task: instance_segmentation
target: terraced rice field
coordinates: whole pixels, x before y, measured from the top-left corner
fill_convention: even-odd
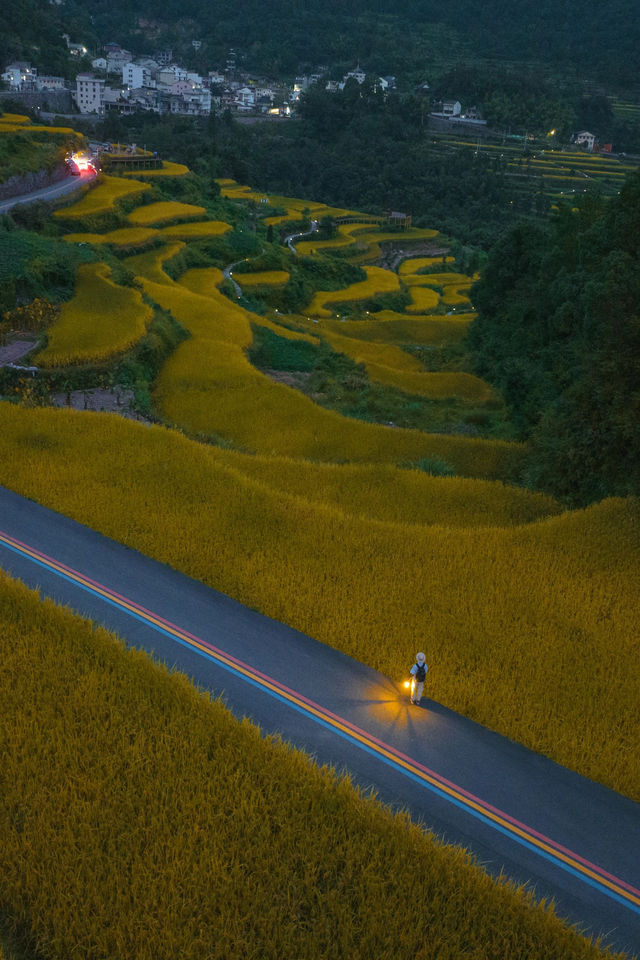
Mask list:
[[[150,228],[140,227],[128,227],[102,233],[70,233],[63,236],[64,241],[70,243],[108,244],[118,248],[125,248],[145,245],[158,237],[158,232]]]
[[[150,188],[149,184],[138,182],[128,181],[121,178],[105,175],[101,175],[98,185],[91,189],[77,202],[71,206],[62,208],[54,212],[54,217],[61,220],[71,220],[110,213],[115,210],[119,201],[142,193]]]
[[[129,214],[128,219],[131,224],[138,226],[147,226],[156,225],[174,220],[200,219],[206,215],[206,210],[202,206],[172,201],[159,201],[147,205],[138,207]]]
[[[332,311],[328,305],[346,302],[364,301],[378,294],[398,291],[400,287],[397,275],[378,267],[364,267],[368,277],[365,281],[361,281],[341,290],[329,291],[317,291],[306,311],[310,316],[327,317],[332,315]]]
[[[190,173],[189,169],[186,165],[164,160],[161,168],[124,171],[121,176],[147,179],[148,178],[152,179],[166,177],[180,177]]]
[[[102,361],[127,350],[143,336],[152,317],[152,309],[145,304],[139,291],[135,288],[118,286],[111,278],[110,268],[105,263],[92,263],[78,267],[75,294],[72,300],[62,305],[60,317],[48,331],[48,345],[37,356],[37,364],[49,367]]]
[[[476,153],[504,161],[508,173],[516,183],[523,178],[539,179],[541,188],[549,198],[581,193],[591,185],[600,184],[605,194],[616,194],[628,173],[637,168],[636,162],[602,153],[591,153],[577,149],[555,149],[551,143],[533,142],[527,143],[472,141],[461,138],[434,134],[435,149],[445,153],[460,149],[473,149]]]

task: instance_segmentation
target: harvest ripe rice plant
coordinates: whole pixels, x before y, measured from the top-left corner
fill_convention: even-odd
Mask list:
[[[309,315],[323,317],[330,317],[332,312],[327,305],[333,303],[349,302],[365,300],[377,294],[397,291],[400,287],[397,275],[388,270],[377,267],[364,267],[368,279],[353,284],[343,290],[327,291],[317,291],[306,311]]]
[[[371,223],[352,223],[338,226],[336,237],[324,240],[316,239],[308,240],[302,240],[296,244],[296,249],[299,255],[308,255],[318,250],[333,249],[337,249],[350,246],[360,239],[359,234],[369,234],[372,229]]]
[[[121,175],[126,177],[145,178],[178,177],[183,176],[189,173],[189,169],[186,165],[164,160],[161,168],[155,169],[147,169],[124,171]]]
[[[95,233],[73,233],[67,234],[62,238],[65,242],[74,243],[107,244],[122,248],[142,246],[158,238],[158,232],[150,228],[138,227],[120,228],[103,234]]]
[[[289,271],[277,270],[252,273],[238,273],[234,274],[234,278],[242,287],[252,287],[264,285],[269,286],[278,286],[285,285],[288,281],[290,276]]]
[[[251,200],[259,202],[268,199],[264,193],[254,192],[250,186],[245,185],[241,185],[231,180],[225,179],[216,181],[219,185],[221,189],[221,196],[230,199]]]
[[[442,302],[447,305],[456,305],[465,304],[470,305],[470,299],[465,293],[471,289],[472,283],[456,283],[443,286],[443,290],[441,298]]]
[[[407,306],[407,311],[416,313],[425,311],[434,310],[438,305],[440,301],[440,297],[436,290],[428,286],[423,286],[417,285],[410,288],[412,303]]]
[[[174,283],[163,269],[163,264],[169,261],[184,249],[185,243],[179,240],[174,241],[142,254],[136,255],[126,259],[124,264],[135,274],[140,274],[143,278],[164,284]]]
[[[558,919],[550,906],[537,904],[525,887],[492,880],[462,848],[441,844],[402,813],[394,814],[340,776],[274,737],[262,737],[257,726],[235,720],[223,704],[195,688],[183,674],[169,672],[137,650],[126,649],[116,638],[0,574],[0,643],[3,659],[0,693],[4,707],[0,727],[5,789],[0,815],[0,869],[4,913],[47,960],[65,960],[81,951],[86,957],[134,957],[138,960],[239,960],[250,955],[272,960],[293,960],[347,956],[355,960],[426,956],[457,960],[464,955],[530,960],[533,955],[604,960],[605,954]],[[438,916],[437,926],[406,922],[408,902]]]
[[[352,223],[338,226],[338,236],[328,240],[317,240],[301,241],[296,245],[296,249],[300,255],[306,255],[318,250],[353,246],[354,250],[364,246],[366,256],[371,255],[371,251],[376,247],[379,255],[379,243],[392,240],[398,243],[404,243],[424,239],[430,239],[439,235],[437,230],[422,228],[410,228],[403,232],[391,231],[380,231],[379,227],[370,223]]]
[[[286,209],[286,213],[267,217],[263,220],[266,226],[274,226],[290,221],[300,220],[305,216],[319,218],[323,216],[336,216],[359,215],[350,210],[329,207],[324,204],[306,200],[275,195],[268,196],[264,193],[254,192],[250,186],[238,184],[235,180],[228,178],[220,178],[215,181],[220,187],[222,196],[230,199],[263,202],[267,202],[269,206]]]
[[[368,315],[367,322],[328,320],[322,321],[321,330],[328,329],[338,334],[369,341],[373,340],[392,344],[433,345],[448,342],[459,342],[466,336],[473,314],[458,314],[454,316],[411,316],[393,311],[386,310]]]
[[[550,496],[493,481],[432,476],[425,469],[429,465],[419,461],[399,468],[389,464],[322,464],[290,458],[249,455],[230,449],[220,449],[216,451],[217,460],[266,485],[273,491],[300,497],[313,503],[331,505],[348,514],[370,520],[416,525],[430,525],[454,527],[513,526],[532,522],[561,513],[562,507]]]
[[[162,428],[69,410],[31,409],[0,403],[0,483],[166,563],[396,678],[404,673],[417,636],[424,637],[431,664],[429,695],[443,704],[639,801],[640,737],[637,698],[640,675],[635,639],[640,613],[640,504],[634,500],[611,499],[589,508],[514,527],[448,525],[446,504],[439,525],[422,526],[367,518],[365,497],[360,498],[360,517],[329,503],[314,503],[299,490],[294,496],[247,475],[221,451]],[[452,462],[463,447],[473,456],[473,442],[441,436],[436,447],[421,454]],[[234,357],[231,345],[213,342],[204,346],[212,361],[222,352]],[[457,477],[441,480],[462,495],[466,488]],[[214,383],[225,366],[224,357],[208,375]],[[315,429],[292,421],[290,430]],[[265,418],[256,404],[258,428]],[[391,438],[411,431],[389,430]]]
[[[201,206],[174,201],[159,201],[151,204],[137,207],[128,216],[129,223],[140,226],[149,226],[159,224],[167,221],[200,218],[206,215],[206,209]]]
[[[0,123],[9,123],[21,125],[27,125],[32,123],[29,117],[24,115],[4,112],[0,115]]]
[[[136,195],[150,189],[149,184],[129,181],[116,177],[101,175],[98,185],[86,193],[81,200],[69,207],[56,210],[53,215],[57,218],[70,220],[112,212],[115,208],[119,200]]]
[[[457,397],[472,404],[481,405],[494,402],[496,398],[495,391],[486,382],[471,374],[463,372],[426,372],[419,360],[395,345],[381,342],[360,340],[335,333],[329,333],[321,328],[322,335],[336,351],[346,354],[359,363],[364,363],[370,378],[375,381],[418,396],[437,398]]]
[[[233,229],[231,225],[221,221],[200,221],[192,223],[174,224],[166,227],[160,228],[158,232],[164,237],[181,239],[186,240],[217,236],[221,236]]]
[[[213,269],[188,271],[179,284],[172,281],[158,266],[168,254],[156,251],[124,261],[137,274],[148,296],[174,316],[191,334],[167,360],[155,384],[154,401],[165,418],[195,435],[216,436],[249,451],[319,459],[381,462],[412,461],[429,456],[438,456],[452,464],[455,471],[463,475],[507,479],[519,471],[526,450],[520,445],[501,441],[464,438],[432,434],[352,420],[315,404],[312,400],[262,374],[250,364],[244,352],[252,340],[250,321],[254,316],[222,295],[216,288],[222,281],[221,271]]]
[[[119,286],[112,281],[110,268],[103,262],[80,265],[76,275],[76,290],[72,300],[62,305],[59,318],[48,330],[48,346],[36,356],[38,364],[47,367],[81,363],[98,362],[123,352],[139,340],[143,336],[152,317],[152,309],[143,302],[141,294],[137,289]]]
[[[443,255],[444,256],[436,256],[413,258],[403,260],[398,269],[398,273],[402,276],[406,275],[417,274],[422,270],[444,263],[448,263],[455,262],[455,257]]]

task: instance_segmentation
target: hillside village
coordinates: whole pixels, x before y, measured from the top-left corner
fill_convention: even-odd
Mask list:
[[[98,56],[90,60],[92,70],[78,72],[74,83],[67,83],[63,77],[40,74],[37,66],[25,61],[12,62],[5,66],[1,78],[8,90],[27,105],[38,100],[38,95],[67,94],[67,106],[87,115],[102,115],[112,112],[125,115],[140,111],[201,117],[219,111],[229,110],[234,113],[289,117],[301,93],[313,85],[323,85],[328,92],[342,91],[350,80],[362,85],[368,77],[359,65],[338,80],[327,80],[329,68],[321,65],[314,73],[297,76],[292,84],[259,76],[239,69],[235,51],[231,49],[224,69],[212,69],[200,74],[175,61],[171,49],[157,50],[152,56],[137,55],[115,43],[106,43]],[[395,90],[395,76],[369,77],[375,88],[385,92]],[[85,45],[74,43],[65,35],[70,57],[86,61],[89,55]]]

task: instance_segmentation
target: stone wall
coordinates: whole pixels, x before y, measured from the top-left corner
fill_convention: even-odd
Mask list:
[[[60,181],[68,175],[65,163],[60,163],[51,171],[42,170],[13,176],[4,183],[0,184],[0,200],[3,200],[29,193]]]

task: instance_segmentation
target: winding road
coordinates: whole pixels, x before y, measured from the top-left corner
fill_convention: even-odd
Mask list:
[[[357,784],[374,788],[381,800],[410,810],[412,816],[452,842],[471,848],[488,872],[531,884],[539,897],[553,897],[559,914],[628,954],[640,953],[640,806],[506,739],[427,699],[423,708],[410,707],[401,685],[336,651],[98,533],[0,487],[0,566],[43,593],[117,632],[121,637],[192,676],[198,683],[220,695],[237,716],[246,716],[313,755],[318,761],[349,770]]]
[[[80,176],[69,175],[62,180],[52,185],[18,196],[0,202],[0,214],[5,213],[17,205],[26,204],[41,201],[45,202],[54,200],[73,192],[85,184],[95,179],[97,175],[95,171],[87,170],[82,172]]]

